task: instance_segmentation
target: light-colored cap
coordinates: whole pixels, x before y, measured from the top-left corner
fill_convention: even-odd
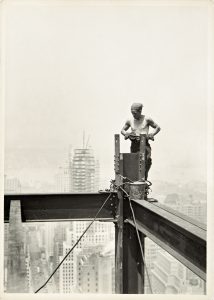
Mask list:
[[[131,105],[131,109],[137,110],[141,110],[143,106],[143,104],[141,103],[134,103]]]

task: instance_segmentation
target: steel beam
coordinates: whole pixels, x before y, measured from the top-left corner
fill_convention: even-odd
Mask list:
[[[23,222],[49,221],[72,220],[90,220],[94,218],[97,212],[102,205],[106,199],[110,194],[110,192],[106,192],[102,193],[96,193],[56,194],[14,194],[16,195],[9,194],[5,195],[4,200],[4,222],[9,222],[9,217],[10,203],[14,200],[20,200],[21,204],[21,214]],[[115,208],[117,204],[117,194],[113,192],[109,199],[99,214],[96,220],[105,221],[114,221],[115,217]]]
[[[136,220],[138,230],[140,231],[177,259],[188,268],[204,280],[206,280],[206,230],[190,222],[185,220],[179,216],[177,216],[171,212],[166,210],[166,207],[162,208],[143,200],[132,200],[132,204]],[[130,216],[127,221],[134,226],[133,220]]]

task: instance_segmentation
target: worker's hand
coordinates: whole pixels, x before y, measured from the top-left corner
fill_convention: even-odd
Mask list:
[[[154,135],[150,133],[150,134],[147,135],[147,138],[153,141],[154,141]]]
[[[128,133],[125,133],[124,139],[127,140],[129,137],[130,133],[126,132]]]
[[[140,136],[137,136],[135,132],[131,132],[129,136],[129,139],[132,141],[140,141]]]

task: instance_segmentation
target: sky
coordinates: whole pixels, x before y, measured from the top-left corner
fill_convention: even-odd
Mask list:
[[[89,142],[100,162],[101,172],[101,181],[107,184],[114,175],[114,134],[119,133],[127,118],[131,116],[130,107],[133,102],[141,102],[144,106],[143,113],[160,125],[161,131],[151,143],[153,163],[150,173],[150,180],[164,180],[173,182],[206,181],[208,66],[208,12],[206,6],[160,6],[118,5],[119,1],[109,2],[105,5],[65,5],[59,3],[55,5],[32,5],[30,1],[19,5],[8,5],[5,20],[5,173],[11,176],[18,176],[24,180],[52,180],[54,173],[65,160],[69,147],[76,148],[82,147],[84,130],[86,141],[90,135]],[[121,152],[129,152],[130,143],[121,137]]]

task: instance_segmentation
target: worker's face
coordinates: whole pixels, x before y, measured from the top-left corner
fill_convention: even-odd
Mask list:
[[[142,110],[131,109],[131,112],[133,116],[135,119],[139,119],[141,115],[141,112]]]

